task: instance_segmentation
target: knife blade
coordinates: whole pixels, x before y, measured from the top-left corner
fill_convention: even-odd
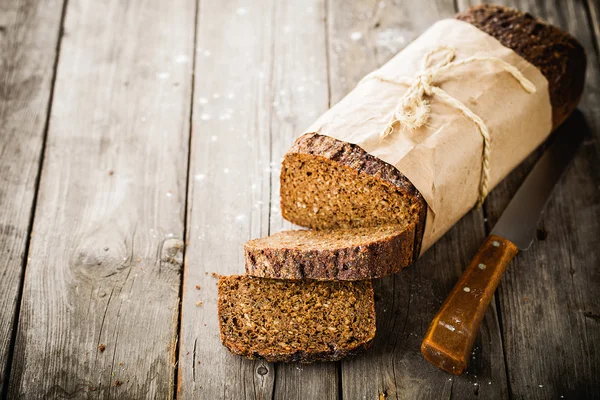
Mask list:
[[[498,221],[447,298],[434,318],[422,343],[421,351],[426,360],[441,369],[455,375],[460,375],[464,370],[481,322],[503,274],[510,262],[519,251],[527,250],[531,245],[535,236],[537,224],[554,187],[580,145],[586,125],[583,116],[578,111],[556,132],[552,143],[535,165],[515,194]]]

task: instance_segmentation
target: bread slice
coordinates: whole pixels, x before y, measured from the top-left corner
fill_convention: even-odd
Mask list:
[[[308,132],[297,140],[284,157],[280,178],[281,184],[281,210],[284,218],[298,225],[316,229],[326,229],[364,227],[385,224],[400,224],[415,223],[415,242],[408,245],[404,252],[415,260],[419,255],[427,208],[422,196],[407,178],[393,166],[367,153],[358,146],[329,137]],[[537,67],[548,80],[554,127],[559,126],[575,108],[583,91],[586,60],[583,48],[570,34],[520,11],[496,5],[482,5],[471,8],[456,17],[461,20],[468,22],[490,35]]]
[[[318,134],[313,133],[304,135],[298,139],[284,157],[280,179],[281,212],[284,218],[298,225],[316,229],[343,229],[363,227],[374,227],[387,224],[406,226],[413,224],[415,228],[413,243],[406,242],[407,248],[405,252],[407,257],[414,260],[419,253],[427,209],[426,203],[415,187],[393,166],[369,154],[359,146]]]
[[[252,359],[261,358],[271,362],[285,362],[298,361],[306,363],[317,361],[335,361],[344,357],[357,354],[370,347],[375,335],[375,314],[373,289],[370,281],[325,281],[275,280],[244,276],[225,276],[218,280],[218,307],[221,341],[233,353]]]
[[[414,242],[415,224],[411,223],[406,226],[400,225],[384,225],[376,227],[329,230],[298,230],[281,232],[268,237],[252,240],[244,245],[247,274],[261,277],[285,279],[356,280],[377,278],[395,273],[410,264],[412,260],[407,254],[412,254],[411,247]]]

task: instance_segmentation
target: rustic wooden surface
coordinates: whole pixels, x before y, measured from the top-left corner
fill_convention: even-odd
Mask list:
[[[193,56],[194,17],[185,10],[194,9],[194,2],[185,0],[167,3],[159,0],[150,2],[69,2],[66,9],[44,157],[33,224],[8,390],[10,398],[78,398],[87,397],[113,398],[173,397],[183,244],[192,70],[189,61]]]
[[[576,35],[588,52],[587,87],[580,107],[590,126],[584,145],[553,194],[532,249],[516,257],[502,281],[482,324],[466,374],[455,378],[424,362],[418,347],[433,316],[540,153],[533,154],[492,193],[483,209],[472,211],[414,265],[398,275],[376,281],[378,333],[373,350],[355,359],[330,364],[272,364],[235,357],[220,345],[216,315],[216,274],[243,273],[242,242],[292,226],[279,216],[279,161],[297,134],[329,106],[340,100],[363,75],[385,62],[435,21],[469,7],[469,0],[412,2],[378,0],[242,1],[96,1],[36,2],[11,0],[0,5],[0,202],[0,347],[2,398],[249,398],[253,399],[514,398],[600,398],[600,311],[598,307],[600,214],[600,65],[599,1],[502,1],[556,23]]]
[[[63,7],[62,2],[46,2],[9,0],[0,2],[0,205],[0,393],[4,393],[11,364],[11,352],[16,326],[16,315],[19,306],[23,274],[35,199],[35,195],[55,72],[55,65]]]

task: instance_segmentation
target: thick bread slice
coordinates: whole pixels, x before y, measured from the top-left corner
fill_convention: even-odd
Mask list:
[[[406,177],[394,167],[377,158],[370,155],[358,146],[329,137],[308,132],[297,140],[284,157],[280,178],[281,182],[281,210],[284,218],[298,225],[318,229],[328,229],[371,226],[388,223],[397,224],[415,223],[415,242],[406,248],[405,252],[415,260],[419,255],[427,208],[422,196]],[[586,60],[583,48],[571,35],[526,13],[500,6],[482,5],[471,8],[456,17],[470,23],[499,40],[503,45],[512,49],[538,68],[548,80],[553,116],[553,127],[559,126],[575,108],[583,91]]]
[[[353,280],[378,278],[398,272],[412,262],[411,258],[415,223],[406,226],[396,225],[384,225],[376,227],[329,230],[298,230],[281,232],[268,237],[252,240],[244,245],[247,274],[262,277],[284,279]]]
[[[314,133],[302,135],[284,157],[280,179],[281,210],[284,218],[298,225],[316,229],[337,229],[380,226],[386,224],[394,224],[404,226],[415,224],[413,243],[406,242],[408,248],[405,250],[408,258],[414,260],[419,254],[427,207],[421,195],[405,176],[393,166],[369,154],[359,146]]]
[[[313,281],[275,280],[243,276],[229,276],[218,279],[218,306],[221,341],[231,352],[252,359],[261,358],[271,362],[283,362],[298,361],[307,363],[317,361],[334,361],[348,356],[357,354],[370,347],[375,335],[375,314],[373,289],[370,281],[347,282],[339,281]]]

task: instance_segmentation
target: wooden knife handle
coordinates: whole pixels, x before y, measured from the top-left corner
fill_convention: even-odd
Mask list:
[[[491,234],[480,248],[468,267],[443,304],[430,326],[421,346],[421,352],[428,361],[439,368],[454,375],[460,375],[466,368],[469,355],[483,318],[493,295],[505,270],[518,251],[517,247],[508,240]]]

